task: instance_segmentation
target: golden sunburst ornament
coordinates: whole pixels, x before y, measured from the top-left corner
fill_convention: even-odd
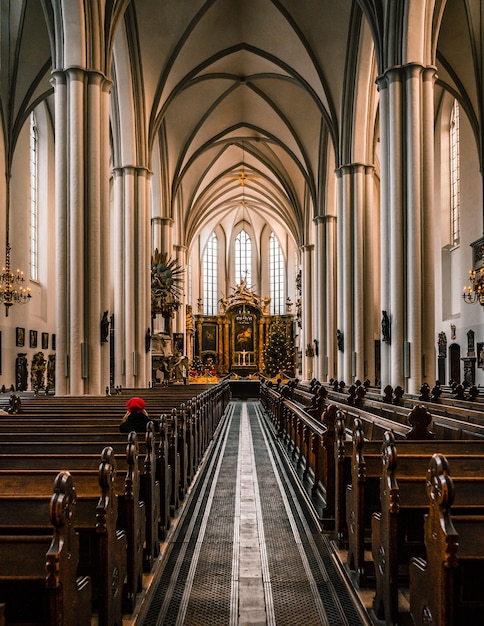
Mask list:
[[[178,309],[181,303],[180,297],[183,291],[183,269],[179,264],[177,259],[169,258],[167,252],[161,253],[156,249],[152,257],[151,264],[151,303],[153,315],[160,313],[164,315],[171,313]]]

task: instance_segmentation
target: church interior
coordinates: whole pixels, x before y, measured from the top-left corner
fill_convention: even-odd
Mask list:
[[[276,580],[259,588],[264,610],[250,612],[250,594],[232,580],[232,604],[217,624],[296,624],[301,605],[317,607],[300,620],[305,624],[473,624],[464,597],[436,605],[415,590],[427,588],[416,560],[427,558],[428,569],[437,548],[416,551],[406,565],[405,593],[392,584],[382,540],[372,555],[368,535],[381,536],[383,493],[360,521],[367,537],[355,544],[357,476],[328,458],[357,459],[365,440],[367,493],[387,479],[395,488],[394,447],[421,469],[424,509],[430,506],[447,515],[455,493],[447,478],[456,474],[456,497],[462,517],[480,509],[482,401],[484,382],[484,152],[484,0],[146,0],[0,0],[0,255],[6,255],[0,278],[0,408],[5,415],[0,458],[0,539],[10,527],[8,472],[20,469],[6,457],[27,455],[32,472],[42,452],[23,453],[9,416],[20,418],[19,433],[27,441],[54,446],[54,431],[80,442],[67,414],[75,415],[86,433],[99,416],[99,442],[114,446],[128,397],[142,397],[156,425],[130,442],[142,457],[150,439],[166,441],[166,486],[165,500],[168,523],[146,523],[142,573],[126,570],[129,603],[101,615],[99,598],[93,600],[100,626],[125,626],[178,623],[203,625],[216,619],[194,607],[188,591],[184,612],[161,593],[165,574],[152,564],[170,561],[156,541],[146,557],[150,532],[167,544],[185,531],[190,542],[191,496],[218,502],[218,490],[234,491],[233,506],[245,508],[239,487],[264,467],[280,481],[280,493],[261,484],[252,491],[257,515],[268,520],[260,567],[271,569],[272,514],[265,504],[278,498],[294,530],[306,505],[319,530],[303,535],[334,561],[348,600],[325,599],[320,592],[305,600],[303,588],[319,589],[316,551],[303,554],[301,568],[314,576],[293,589],[286,618]],[[216,465],[234,464],[237,489],[225,485]],[[462,458],[475,457],[473,494],[464,496],[468,479]],[[70,478],[54,487],[71,504],[76,500]],[[413,524],[428,536],[433,518],[430,513]],[[0,609],[0,626],[14,624],[7,601],[6,622]],[[451,621],[458,603],[468,622]],[[210,528],[214,503],[199,523]],[[0,607],[5,598],[0,548]],[[92,622],[77,610],[76,624]],[[466,586],[476,605],[479,594]],[[160,517],[161,501],[151,514]]]

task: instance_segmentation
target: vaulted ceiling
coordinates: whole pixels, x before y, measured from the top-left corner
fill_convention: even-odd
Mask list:
[[[325,212],[325,175],[329,164],[335,167],[353,158],[351,142],[346,141],[356,121],[351,99],[356,88],[356,74],[372,54],[363,33],[377,30],[366,18],[383,15],[386,1],[350,0],[136,0],[130,2],[105,2],[105,9],[113,14],[122,4],[127,6],[124,24],[120,22],[113,41],[115,47],[121,34],[129,50],[132,81],[147,165],[159,164],[165,214],[183,217],[186,237],[193,235],[201,225],[244,210],[283,225],[299,245],[305,243],[305,226],[316,214]],[[1,0],[1,59],[10,58],[10,63],[2,65],[0,76],[1,115],[7,155],[12,154],[17,134],[31,107],[53,92],[50,84],[52,16],[50,7],[69,3],[43,0]],[[475,43],[482,26],[482,10],[479,0],[448,0],[443,16],[437,57],[439,85],[460,94],[478,134],[482,136],[482,63]],[[373,82],[377,71],[374,66],[366,70]]]

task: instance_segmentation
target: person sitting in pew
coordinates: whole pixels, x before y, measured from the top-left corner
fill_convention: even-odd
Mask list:
[[[156,431],[160,430],[157,421],[150,419],[146,410],[146,402],[141,397],[133,397],[128,400],[126,404],[127,411],[120,424],[119,427],[120,432],[129,432],[133,431],[140,432],[145,432],[148,421],[153,421]]]

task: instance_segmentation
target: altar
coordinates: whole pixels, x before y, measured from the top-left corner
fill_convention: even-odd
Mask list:
[[[203,364],[211,363],[220,375],[225,375],[231,372],[243,378],[255,373],[264,371],[264,351],[271,324],[275,319],[285,321],[288,336],[292,336],[293,315],[271,316],[269,312],[270,298],[261,298],[247,286],[243,279],[232,291],[228,297],[220,299],[218,316],[195,315],[195,355]]]

